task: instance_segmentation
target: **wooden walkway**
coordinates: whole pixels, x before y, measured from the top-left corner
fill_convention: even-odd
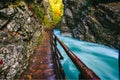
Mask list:
[[[37,79],[47,80],[45,79],[50,80],[55,80],[56,78],[55,72],[54,69],[54,62],[52,54],[53,54],[51,50],[53,49],[51,49],[50,40],[50,34],[47,32],[46,31],[42,39],[40,46],[36,49],[35,50],[33,55],[32,58],[31,58],[29,63],[30,63],[27,69],[22,75],[20,79],[26,79],[24,80],[29,79],[36,79],[39,80]]]
[[[33,55],[30,60],[29,65],[27,69],[21,76],[20,79],[22,79],[27,80],[25,79],[34,80],[58,80],[56,79],[60,80],[63,79],[61,80],[66,80],[65,74],[61,64],[60,61],[61,58],[62,60],[62,56],[57,47],[56,46],[58,41],[59,43],[63,48],[68,56],[69,56],[72,61],[76,66],[80,73],[80,76],[79,74],[78,79],[96,80],[100,80],[100,78],[89,68],[70,50],[63,42],[59,40],[59,38],[51,33],[50,30],[44,30],[48,32],[44,32],[44,35],[40,44],[38,48],[36,48]]]

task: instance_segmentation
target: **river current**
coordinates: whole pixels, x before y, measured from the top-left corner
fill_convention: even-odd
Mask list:
[[[72,52],[74,52],[74,54],[78,56],[87,66],[91,69],[103,80],[119,80],[119,70],[118,57],[119,51],[116,49],[111,48],[106,46],[94,43],[86,42],[87,41],[82,41],[68,37],[62,36],[60,35],[60,31],[58,30],[54,30],[54,32],[60,39],[62,41],[67,45]],[[64,58],[65,59],[61,60],[62,65],[64,69],[67,79],[76,79],[74,80],[78,79],[78,75],[80,74],[76,67],[75,66],[66,54],[60,45],[56,46],[58,47]]]

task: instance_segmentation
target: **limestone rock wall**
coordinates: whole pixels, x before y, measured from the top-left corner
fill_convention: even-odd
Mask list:
[[[28,65],[28,61],[30,57],[33,53],[35,45],[35,42],[37,38],[40,34],[42,29],[42,25],[39,24],[38,19],[34,17],[32,12],[29,10],[28,9],[27,5],[23,2],[21,2],[17,4],[13,4],[5,3],[1,1],[0,4],[0,79],[8,79],[10,80],[15,78],[16,80],[20,74],[25,70]]]
[[[65,6],[63,20],[61,23],[61,29],[63,33],[65,32],[72,33],[72,35],[74,38],[78,38],[78,39],[87,41],[94,42],[102,44],[119,49],[120,49],[120,1],[118,0],[85,0],[65,0],[63,1]],[[66,31],[65,29],[69,29],[71,31]]]

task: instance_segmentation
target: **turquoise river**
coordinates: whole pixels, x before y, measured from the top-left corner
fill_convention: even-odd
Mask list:
[[[78,56],[87,66],[91,69],[103,80],[119,80],[119,70],[118,57],[119,51],[116,49],[111,48],[103,45],[93,43],[82,41],[68,37],[65,37],[60,35],[60,31],[58,30],[54,30],[54,32],[60,39],[62,41],[68,46],[70,50],[74,52],[74,54]],[[79,72],[75,66],[66,54],[60,45],[58,43],[58,46],[57,46],[62,54],[64,58],[61,62],[63,66],[67,79],[73,79],[71,80],[75,79],[74,80],[78,79]]]

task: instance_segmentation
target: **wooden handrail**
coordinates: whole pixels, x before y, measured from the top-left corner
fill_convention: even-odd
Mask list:
[[[50,42],[51,40],[52,52],[53,50],[54,63],[55,68],[56,78],[62,80],[60,79],[66,80],[66,76],[65,75],[64,70],[61,64],[60,59],[63,59],[63,57],[60,52],[57,48],[57,43],[56,39],[54,39],[53,35],[51,35],[51,39]]]
[[[57,52],[60,59],[64,59],[57,47],[53,42],[53,45],[55,49],[57,51],[56,54]]]
[[[72,61],[76,66],[77,68],[80,72],[79,79],[89,79],[96,80],[100,80],[100,78],[89,68],[74,54],[61,40],[60,42],[60,40],[55,34],[53,35],[56,40],[58,41],[65,51]]]

